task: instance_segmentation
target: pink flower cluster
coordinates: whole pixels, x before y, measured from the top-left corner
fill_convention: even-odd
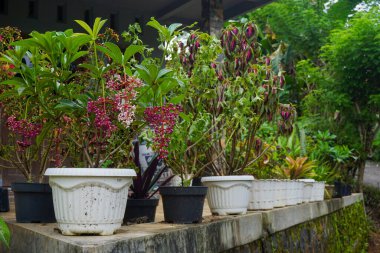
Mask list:
[[[163,106],[150,107],[146,108],[145,112],[144,112],[146,120],[153,129],[155,134],[154,141],[155,148],[158,152],[160,158],[166,158],[168,154],[167,148],[169,144],[170,140],[170,134],[172,133],[179,114],[182,110],[180,106],[171,104],[168,104]]]
[[[19,120],[17,120],[15,116],[9,116],[7,120],[7,126],[9,130],[18,135],[21,136],[21,140],[18,140],[17,143],[21,150],[26,150],[24,149],[32,145],[32,140],[41,132],[42,126],[39,124],[29,122],[25,119]]]
[[[94,123],[97,128],[101,129],[104,136],[105,137],[110,137],[111,135],[117,128],[112,122],[113,118],[112,116],[117,112],[117,105],[116,101],[109,99],[101,97],[100,96],[97,100],[89,101],[87,106],[87,110],[89,113],[93,113],[95,116]]]
[[[118,117],[118,121],[122,123],[125,127],[129,127],[133,121],[136,107],[132,104],[135,99],[137,95],[136,88],[141,87],[143,84],[141,80],[137,78],[132,76],[121,78],[121,75],[115,74],[108,79],[107,83],[107,87],[112,90],[118,91],[115,96],[115,100],[117,104],[117,108],[119,111]]]

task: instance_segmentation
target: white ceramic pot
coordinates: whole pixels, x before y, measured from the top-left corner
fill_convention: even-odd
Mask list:
[[[287,203],[287,189],[288,185],[286,181],[284,180],[273,180],[273,186],[275,190],[274,197],[274,207],[284,207]]]
[[[302,182],[298,180],[297,181],[297,187],[298,195],[298,199],[297,203],[300,204],[303,202],[303,192],[304,182]]]
[[[297,190],[298,185],[296,181],[294,180],[288,180],[286,181],[287,187],[286,205],[296,205],[298,200],[298,194],[299,194]]]
[[[313,187],[315,180],[313,179],[300,179],[299,181],[303,183],[303,187],[302,190],[303,194],[302,201],[306,203],[312,201],[312,195]]]
[[[250,200],[248,208],[250,210],[261,210],[272,209],[274,206],[274,198],[275,190],[273,186],[274,181],[272,180],[254,180],[252,183],[251,191]]]
[[[316,191],[315,194],[315,201],[323,201],[324,199],[325,182],[315,182]]]
[[[204,185],[208,187],[207,198],[210,209],[213,214],[223,215],[234,214],[246,214],[249,202],[251,185],[254,178],[253,176],[212,176],[210,177],[202,177],[201,181]]]
[[[128,189],[132,182],[132,177],[136,175],[135,171],[131,169],[86,168],[48,168],[44,175],[49,176],[49,183],[52,189],[55,214],[59,228],[64,235],[94,234],[105,235],[112,235],[116,229],[120,228],[123,221],[128,195]]]

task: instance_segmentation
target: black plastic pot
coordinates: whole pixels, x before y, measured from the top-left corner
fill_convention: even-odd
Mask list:
[[[138,223],[154,222],[156,210],[157,204],[158,206],[159,199],[128,199],[125,213],[123,221],[123,224],[127,224],[127,222]]]
[[[202,215],[205,197],[207,193],[207,187],[203,186],[181,187],[174,187],[167,186],[163,187],[159,187],[159,191],[162,197],[164,216],[165,221],[171,223],[200,223],[202,220]]]
[[[202,186],[201,179],[201,177],[196,177],[192,179],[191,185],[194,186]]]
[[[334,197],[341,197],[351,195],[352,190],[352,186],[348,184],[346,184],[340,181],[335,181],[334,184],[335,189],[335,193]]]
[[[15,205],[16,217],[16,221],[22,223],[52,223],[56,221],[55,217],[52,194],[52,190],[48,184],[28,183],[13,183],[11,187],[14,193]]]
[[[0,188],[0,212],[8,212],[9,210],[9,192],[7,188]]]

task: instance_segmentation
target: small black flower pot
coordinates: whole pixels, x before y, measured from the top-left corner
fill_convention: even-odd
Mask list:
[[[11,186],[14,193],[16,218],[16,221],[22,223],[51,223],[56,222],[53,203],[52,192],[51,188],[48,184],[30,183],[13,183]]]
[[[192,179],[191,185],[194,186],[202,186],[201,179],[201,177],[196,177]]]
[[[123,221],[123,224],[127,224],[128,222],[133,223],[139,223],[154,222],[155,218],[156,210],[157,204],[158,206],[159,199],[128,199],[125,213]]]
[[[159,191],[162,197],[164,216],[165,222],[174,223],[200,223],[202,220],[202,214],[203,210],[204,202],[207,192],[207,187],[203,186],[181,187],[174,187],[166,186],[161,188],[160,186]]]
[[[9,193],[7,188],[0,188],[0,212],[8,212],[10,208],[9,203]]]
[[[344,182],[339,181],[335,181],[334,183],[335,189],[335,193],[334,197],[340,197],[347,196],[351,195],[352,191],[352,189],[351,185],[343,183]]]

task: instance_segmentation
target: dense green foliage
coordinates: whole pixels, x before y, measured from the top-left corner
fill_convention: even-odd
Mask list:
[[[368,215],[377,226],[379,226],[380,218],[380,190],[378,187],[370,186],[366,186],[363,188],[364,202],[366,207],[366,211]],[[380,227],[377,227],[378,230]]]
[[[263,44],[272,43],[285,43],[285,52],[281,62],[287,72],[286,80],[287,84],[286,89],[288,98],[296,105],[299,116],[299,123],[304,129],[304,141],[299,144],[307,143],[311,139],[315,139],[318,131],[324,132],[328,131],[337,136],[330,148],[314,142],[314,155],[301,145],[301,150],[308,151],[298,155],[307,155],[318,161],[318,169],[327,165],[327,171],[340,166],[340,172],[344,172],[346,180],[350,181],[346,176],[358,175],[358,181],[362,183],[365,161],[372,153],[372,146],[377,147],[375,137],[379,130],[380,120],[379,115],[380,105],[379,101],[380,87],[379,83],[380,71],[380,36],[379,11],[378,7],[373,7],[363,12],[355,12],[355,7],[360,1],[341,0],[336,3],[319,1],[280,0],[248,14],[249,18],[257,21],[263,29]],[[335,160],[334,156],[338,157],[349,150],[351,158],[340,161]],[[319,151],[325,155],[315,155]],[[335,149],[334,145],[342,146]]]

